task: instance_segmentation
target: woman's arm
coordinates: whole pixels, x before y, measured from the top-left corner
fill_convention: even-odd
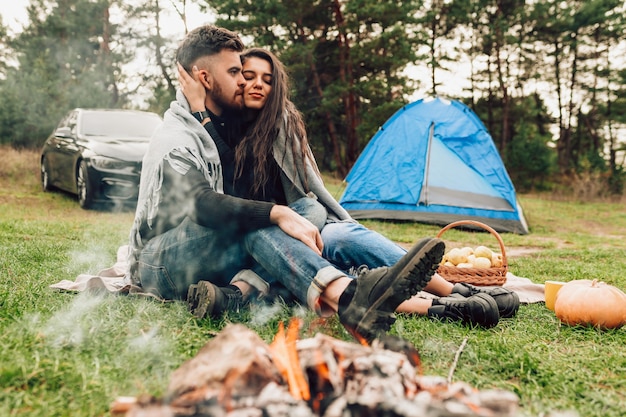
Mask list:
[[[178,71],[178,78],[181,90],[189,103],[192,113],[206,111],[205,101],[206,99],[206,91],[202,83],[198,81],[198,69],[196,65],[192,67],[193,76],[188,73],[179,63],[177,63]],[[207,117],[202,122],[203,125],[211,119]]]

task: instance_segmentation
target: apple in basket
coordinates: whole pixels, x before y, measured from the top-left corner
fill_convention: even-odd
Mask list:
[[[460,248],[456,247],[452,248],[445,253],[442,259],[441,264],[445,266],[463,268],[481,268],[502,267],[503,263],[502,254],[482,245],[474,248],[468,246]]]

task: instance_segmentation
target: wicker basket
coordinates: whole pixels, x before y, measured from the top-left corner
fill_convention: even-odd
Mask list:
[[[454,227],[466,225],[474,226],[484,229],[492,234],[497,240],[500,246],[502,257],[502,267],[480,268],[462,268],[440,265],[436,272],[449,282],[456,283],[464,282],[478,286],[502,286],[506,281],[506,277],[508,270],[508,266],[504,243],[499,234],[491,227],[483,223],[471,220],[462,220],[449,224],[440,230],[436,237],[441,238],[444,232]]]

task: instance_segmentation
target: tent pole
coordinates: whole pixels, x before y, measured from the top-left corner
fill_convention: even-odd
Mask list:
[[[430,162],[431,150],[432,142],[434,135],[434,129],[435,125],[434,121],[432,121],[429,128],[428,142],[427,146],[426,155],[426,163],[424,175],[424,181],[421,194],[423,198],[420,198],[420,201],[418,201],[418,205],[423,202],[427,207],[429,198],[428,196],[429,184]]]

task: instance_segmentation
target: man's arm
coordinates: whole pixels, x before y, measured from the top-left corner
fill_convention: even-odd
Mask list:
[[[316,226],[287,206],[261,201],[249,200],[215,192],[201,173],[193,166],[189,166],[187,172],[183,174],[171,167],[169,163],[165,163],[163,169],[164,183],[169,185],[164,189],[165,206],[169,207],[167,211],[173,211],[179,214],[184,211],[195,222],[206,227],[231,233],[251,231],[275,225],[279,226],[285,233],[294,238],[301,241],[317,253],[321,254],[323,245],[320,233]]]
[[[163,168],[164,184],[162,194],[164,207],[175,215],[182,213],[200,225],[213,229],[234,233],[254,230],[270,226],[270,214],[273,204],[259,201],[247,200],[215,192],[200,171],[194,166],[189,164],[185,173],[173,168],[170,163],[165,162]],[[182,164],[179,159],[178,164]]]

